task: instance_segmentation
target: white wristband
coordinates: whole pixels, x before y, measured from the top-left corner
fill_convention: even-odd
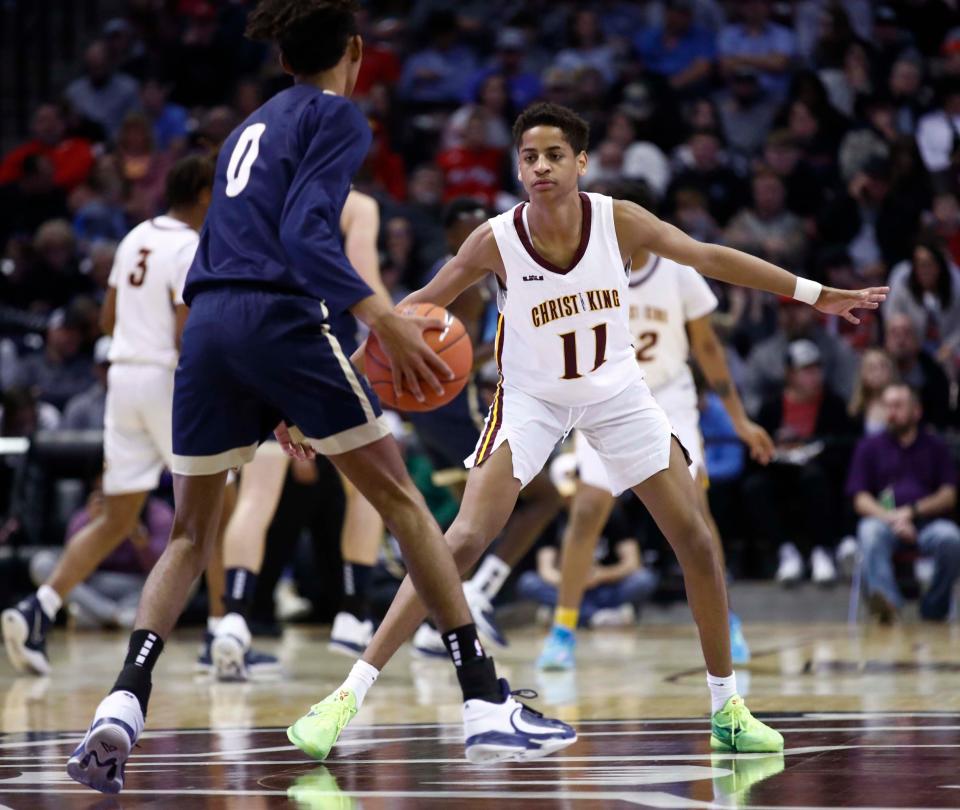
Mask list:
[[[796,285],[793,298],[814,307],[823,289],[823,284],[818,282],[798,276],[796,280]]]

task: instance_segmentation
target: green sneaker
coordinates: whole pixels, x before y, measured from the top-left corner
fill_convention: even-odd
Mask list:
[[[774,753],[783,751],[783,737],[775,730],[753,717],[740,695],[735,695],[726,702],[723,708],[714,714],[711,721],[712,731],[710,743],[713,750],[742,753]]]
[[[311,707],[310,711],[287,729],[287,738],[301,750],[317,760],[325,759],[342,731],[358,711],[356,697],[352,690],[340,689]]]

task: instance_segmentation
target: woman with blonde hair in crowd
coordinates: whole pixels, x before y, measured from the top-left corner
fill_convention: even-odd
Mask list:
[[[862,434],[875,434],[885,429],[887,420],[885,409],[881,400],[883,391],[889,384],[897,381],[899,376],[892,358],[881,348],[870,348],[864,352],[854,389],[848,407],[848,414],[860,423]]]

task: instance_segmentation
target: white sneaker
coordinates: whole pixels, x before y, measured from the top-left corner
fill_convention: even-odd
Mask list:
[[[815,584],[823,586],[832,585],[836,583],[837,577],[837,570],[833,559],[827,550],[820,546],[818,546],[813,549],[811,556],[811,563],[812,579]]]
[[[101,792],[115,794],[123,788],[126,762],[133,747],[143,730],[144,719],[138,699],[131,692],[119,691],[112,693],[101,701],[85,737],[68,760],[67,772],[71,779]]]
[[[312,605],[311,601],[301,596],[297,591],[293,579],[283,578],[277,583],[273,594],[276,605],[277,618],[281,621],[292,621],[308,617],[312,610]]]
[[[229,613],[219,621],[213,635],[211,646],[211,656],[216,679],[220,681],[246,681],[248,677],[246,662],[246,654],[251,644],[251,635],[245,619],[237,613]]]
[[[363,652],[372,639],[374,629],[372,620],[362,621],[349,612],[341,611],[335,617],[332,627],[328,648],[332,651],[354,658]]]
[[[494,609],[490,601],[483,592],[469,580],[463,584],[464,594],[473,619],[479,633],[483,636],[483,640],[488,642],[494,646],[502,649],[508,647],[509,643],[505,636],[496,623]]]
[[[430,658],[447,658],[447,652],[439,631],[426,622],[420,625],[413,638],[413,644],[414,650],[419,656]]]
[[[859,545],[855,537],[849,535],[844,537],[838,546],[835,555],[837,567],[840,574],[847,580],[852,579],[859,561]]]
[[[589,625],[592,628],[609,627],[622,627],[629,626],[635,623],[636,619],[636,615],[632,604],[623,604],[618,607],[601,609],[596,610],[589,620]]]
[[[776,574],[776,581],[786,586],[794,585],[804,577],[804,563],[799,551],[793,543],[785,543],[780,546],[779,553],[779,565]]]
[[[545,757],[576,742],[578,736],[572,727],[558,720],[546,718],[541,714],[518,702],[512,695],[535,697],[537,693],[523,690],[512,692],[504,678],[499,681],[505,701],[501,704],[474,699],[465,702],[463,707],[466,757],[473,764],[485,764],[502,761],[521,761]]]

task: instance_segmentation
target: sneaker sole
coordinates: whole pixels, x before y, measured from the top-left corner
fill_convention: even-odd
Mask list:
[[[317,761],[324,761],[329,754],[331,747],[326,750],[326,752],[322,752],[308,743],[297,735],[293,726],[287,728],[286,735],[289,741],[301,751]]]
[[[67,774],[75,781],[103,793],[116,794],[120,792],[123,786],[122,768],[129,756],[131,748],[129,736],[123,729],[108,723],[93,730],[83,744],[83,751],[70,757],[67,764]],[[110,752],[102,765],[96,750],[100,748]],[[112,769],[115,776],[108,777]]]
[[[466,759],[473,764],[480,765],[511,761],[525,761],[543,758],[570,746],[578,740],[576,734],[573,738],[551,740],[547,741],[540,747],[531,749],[492,744],[479,744],[471,746],[465,750]]]
[[[50,674],[50,664],[40,654],[34,653],[26,648],[30,630],[25,619],[21,613],[14,608],[3,610],[0,620],[4,642],[8,657],[14,669],[20,674],[30,674],[43,676]]]
[[[331,638],[327,646],[330,651],[338,654],[353,658],[363,653],[367,645],[362,645],[342,639],[335,639]]]
[[[248,680],[248,674],[244,658],[245,652],[241,643],[231,636],[214,637],[211,647],[211,655],[215,677],[220,681],[229,682],[242,682]]]
[[[711,750],[732,753],[780,753],[784,750],[782,742],[779,746],[749,746],[744,748],[734,747],[722,741],[711,733],[710,744]]]

